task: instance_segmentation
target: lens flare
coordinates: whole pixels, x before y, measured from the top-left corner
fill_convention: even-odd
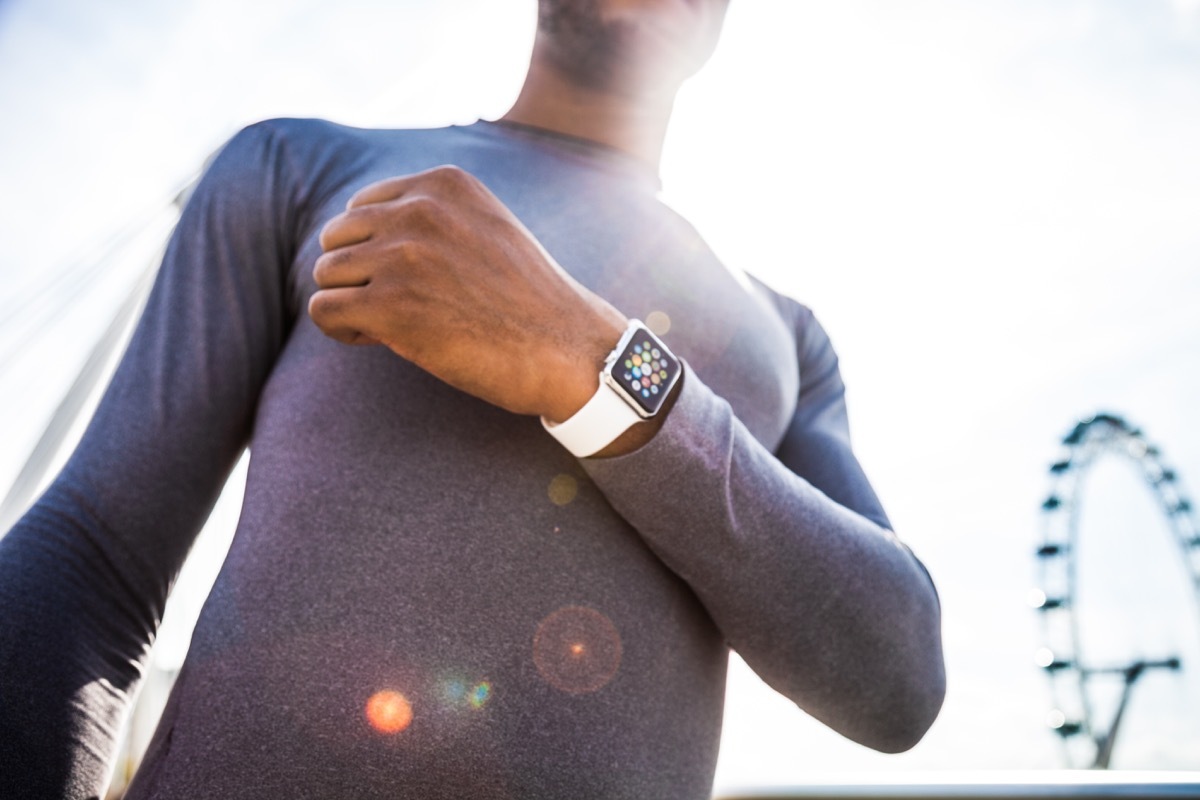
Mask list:
[[[472,709],[477,710],[483,708],[491,698],[493,693],[492,684],[487,679],[476,683],[469,683],[459,677],[442,682],[444,710],[459,710],[464,706],[468,706]]]
[[[663,336],[667,334],[671,327],[671,321],[669,316],[664,312],[656,310],[649,313],[646,317],[645,322],[647,327],[654,333],[659,336]]]
[[[533,658],[539,673],[549,684],[562,691],[572,694],[581,694],[597,691],[609,683],[618,671],[622,655],[621,638],[615,626],[607,617],[591,608],[579,606],[570,606],[558,610],[544,619],[538,626],[533,643]]]
[[[413,713],[411,705],[407,698],[398,692],[390,690],[382,690],[371,696],[366,703],[365,714],[370,725],[377,731],[384,734],[393,734],[398,733],[406,729],[412,721]]]
[[[573,476],[561,472],[552,479],[547,490],[549,498],[555,505],[564,506],[572,502],[576,497],[578,490],[578,482]]]
[[[447,681],[444,685],[444,694],[447,701],[451,703],[456,703],[462,700],[466,695],[467,691],[465,683],[461,680],[457,679]]]
[[[492,689],[490,682],[484,681],[474,687],[468,695],[468,701],[472,708],[477,709],[481,708],[487,703],[491,696]]]

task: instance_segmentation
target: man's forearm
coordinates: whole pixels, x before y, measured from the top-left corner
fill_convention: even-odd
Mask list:
[[[585,460],[585,467],[609,500],[666,563],[693,588],[729,642],[767,682],[817,718],[856,741],[887,752],[908,749],[924,734],[939,710],[944,692],[939,606],[935,590],[920,564],[889,531],[836,503],[778,462],[737,420],[728,406],[691,374],[671,417],[651,443],[625,458]],[[661,490],[652,504],[642,502],[645,476],[651,474]]]

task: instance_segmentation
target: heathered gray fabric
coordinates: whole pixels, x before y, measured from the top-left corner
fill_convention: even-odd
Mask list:
[[[850,450],[842,385],[829,339],[807,309],[725,269],[688,224],[657,201],[657,177],[618,152],[529,129],[490,123],[432,131],[364,131],[311,120],[275,120],[243,130],[217,157],[185,211],[139,329],[82,443],[51,489],[0,544],[0,796],[12,797],[94,796],[103,784],[120,723],[175,576],[241,450],[252,447],[245,503],[232,549],[201,615],[186,663],[129,798],[706,798],[717,754],[728,646],[736,647],[765,679],[818,717],[852,733],[875,724],[890,690],[871,676],[939,662],[935,613],[911,611],[937,601],[918,561],[883,528],[888,522]],[[347,348],[323,336],[306,315],[319,229],[365,183],[453,163],[483,179],[572,275],[630,316],[670,315],[669,343],[689,364],[678,401],[656,439],[634,454],[610,460],[574,459],[531,418],[514,416],[457,391],[381,348]],[[406,730],[382,734],[367,724],[366,702],[384,689],[404,693],[414,713]]]

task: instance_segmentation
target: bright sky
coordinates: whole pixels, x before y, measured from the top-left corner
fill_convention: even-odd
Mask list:
[[[1200,487],[1200,441],[1193,421],[1200,402],[1200,148],[1200,1],[1030,0],[983,4],[950,0],[801,2],[734,0],[721,49],[680,98],[663,168],[664,198],[691,219],[732,268],[753,272],[817,310],[841,355],[857,448],[900,534],[927,563],[942,592],[950,688],[943,715],[924,742],[907,755],[882,757],[842,740],[769,691],[740,663],[734,666],[717,787],[806,782],[817,772],[1060,767],[1062,753],[1044,723],[1052,700],[1031,656],[1041,643],[1035,617],[1027,606],[1048,467],[1073,421],[1100,408],[1126,415],[1158,443],[1187,486]],[[4,420],[0,488],[10,482],[109,317],[158,242],[150,234],[81,291],[66,313],[43,322],[29,298],[115,230],[153,215],[222,140],[246,122],[277,115],[317,115],[357,124],[432,125],[497,116],[505,110],[523,74],[534,8],[527,0],[371,2],[188,0],[126,0],[118,7],[75,0],[0,1],[0,232],[0,412]],[[1149,675],[1137,686],[1113,764],[1125,768],[1200,768],[1200,615],[1177,547],[1134,472],[1115,462],[1098,466],[1087,485],[1083,530],[1093,602],[1112,611],[1090,641],[1115,660],[1178,653],[1184,670]],[[160,659],[176,662],[238,509],[227,498],[178,591]]]

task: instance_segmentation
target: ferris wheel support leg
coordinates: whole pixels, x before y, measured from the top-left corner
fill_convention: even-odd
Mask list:
[[[1119,728],[1134,684],[1147,669],[1156,668],[1179,669],[1181,661],[1176,656],[1165,660],[1151,662],[1139,661],[1123,670],[1124,684],[1121,699],[1108,733],[1097,738],[1097,754],[1092,769],[1108,769]]]

